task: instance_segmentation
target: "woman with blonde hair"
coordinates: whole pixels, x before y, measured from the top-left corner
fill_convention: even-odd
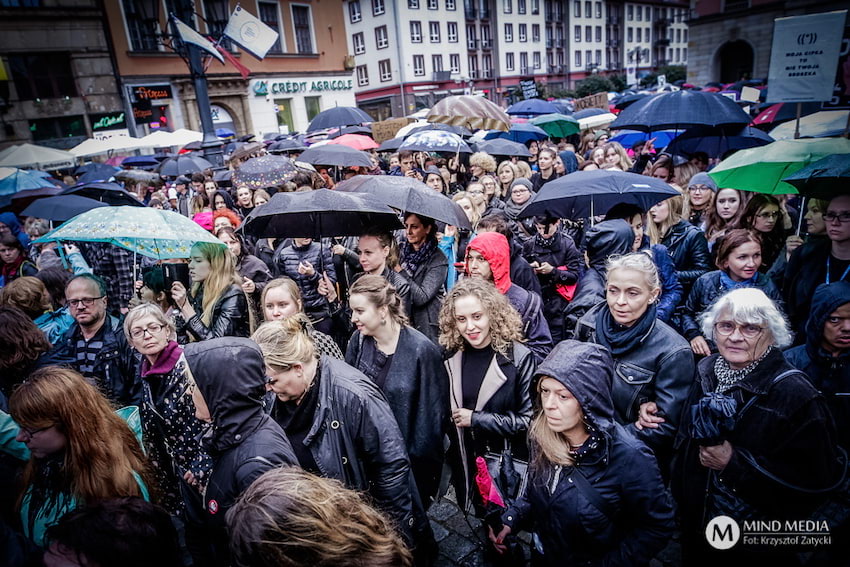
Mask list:
[[[149,498],[144,479],[147,471],[147,464],[140,442],[140,433],[135,436],[128,422],[139,428],[139,417],[137,408],[125,408],[119,417],[105,397],[74,370],[50,366],[35,371],[15,390],[9,401],[9,413],[20,428],[15,439],[29,450],[29,458],[23,473],[23,491],[17,500],[25,535],[39,546],[45,546],[45,530],[67,512],[79,506],[117,497],[133,496]]]
[[[607,142],[602,147],[605,158],[605,164],[619,169],[623,171],[628,171],[633,167],[633,162],[626,152],[622,145],[617,142]]]
[[[493,284],[480,278],[467,278],[455,285],[445,299],[439,317],[440,331],[439,342],[449,355],[445,363],[449,378],[449,402],[453,426],[449,432],[451,443],[448,456],[458,503],[465,512],[473,511],[482,518],[485,514],[484,503],[475,486],[476,458],[491,452],[502,453],[507,447],[518,459],[527,457],[525,437],[532,410],[530,394],[531,379],[536,365],[534,354],[523,345],[521,317],[508,300]]]
[[[493,174],[496,170],[496,160],[489,154],[485,152],[476,152],[469,157],[469,171],[472,180],[480,180],[481,177],[486,174]]]
[[[226,336],[247,337],[254,323],[247,296],[242,288],[242,280],[236,271],[234,255],[224,246],[212,243],[198,242],[191,248],[189,263],[189,274],[193,283],[190,293],[179,280],[172,283],[171,294],[173,300],[185,320],[182,330],[187,332],[193,340],[199,341]]]
[[[676,266],[678,278],[683,287],[684,298],[686,297],[693,283],[702,275],[710,270],[710,257],[705,235],[701,230],[682,218],[684,196],[678,195],[660,202],[649,209],[647,217],[647,231],[652,244],[662,244],[667,248]]]
[[[498,180],[498,186],[500,197],[505,202],[510,196],[510,192],[511,186],[514,180],[520,177],[520,172],[516,164],[509,160],[506,160],[499,163],[496,173]]]
[[[347,488],[337,480],[319,477],[294,467],[283,467],[266,472],[253,483],[227,514],[232,558],[237,567],[293,567],[304,565],[315,567],[411,567],[413,563],[411,555],[387,518],[371,506],[361,494]]]

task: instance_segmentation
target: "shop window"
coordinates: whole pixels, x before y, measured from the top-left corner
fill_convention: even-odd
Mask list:
[[[291,97],[286,99],[275,99],[274,101],[277,112],[277,121],[279,129],[282,133],[287,133],[295,131],[292,113],[292,101]]]
[[[257,3],[258,9],[258,18],[264,23],[280,34],[278,38],[268,52],[274,54],[279,54],[283,52],[282,47],[282,42],[283,34],[281,33],[279,12],[278,11],[278,2],[266,2],[262,1]],[[359,15],[359,6],[358,13]]]
[[[314,54],[312,34],[312,23],[311,10],[310,6],[296,5],[291,5],[294,31],[296,43],[296,49],[298,53],[307,54]]]
[[[317,96],[312,97],[304,97],[304,100],[307,113],[307,118],[309,122],[317,115],[321,112],[321,97]]]
[[[30,100],[50,98],[73,97],[78,94],[71,65],[70,53],[40,53],[31,55],[8,55],[9,65],[18,95],[19,100]]]
[[[85,137],[87,134],[83,115],[54,118],[38,119],[29,121],[29,128],[34,142],[61,138],[68,138],[81,136]]]
[[[160,45],[158,36],[159,30],[159,22],[145,17],[146,14],[154,13],[155,7],[145,4],[151,4],[154,0],[122,0],[122,4],[126,27],[130,42],[130,50],[135,51],[159,51]],[[8,6],[4,1],[3,6]]]

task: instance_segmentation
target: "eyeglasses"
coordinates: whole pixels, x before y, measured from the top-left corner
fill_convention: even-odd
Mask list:
[[[514,194],[524,193],[529,191],[529,189],[524,187],[520,188],[516,188],[511,190],[511,193]]]
[[[831,223],[836,221],[836,220],[840,223],[845,223],[850,222],[850,212],[835,213],[833,212],[827,212],[823,214],[823,218],[826,222]]]
[[[35,437],[34,436],[39,433],[45,431],[53,427],[53,424],[48,426],[36,429],[31,429],[23,427],[19,428],[21,432],[27,434],[25,435],[29,438]]]
[[[98,300],[103,298],[106,296],[98,296],[100,297],[91,298],[69,299],[68,304],[72,307],[78,307],[82,305],[86,307],[91,307],[97,299]]]
[[[743,336],[748,339],[753,339],[760,335],[764,330],[761,326],[750,324],[744,324],[740,325],[730,321],[715,322],[714,329],[717,334],[724,336],[731,336],[737,328]]]
[[[165,325],[157,324],[151,324],[144,328],[137,328],[133,329],[130,333],[131,337],[134,339],[142,338],[146,332],[153,336],[161,332]]]
[[[765,220],[778,218],[781,214],[777,211],[778,212],[766,212],[757,214],[756,217]]]
[[[689,191],[697,193],[698,192],[705,192],[710,190],[710,188],[704,185],[693,185],[688,188]]]

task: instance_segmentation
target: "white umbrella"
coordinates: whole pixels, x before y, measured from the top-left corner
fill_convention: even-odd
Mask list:
[[[406,136],[410,131],[416,128],[424,126],[428,126],[430,123],[424,120],[418,120],[400,128],[396,134],[394,138],[402,138]]]
[[[818,138],[840,136],[846,128],[850,111],[822,111],[800,118],[800,137]],[[769,133],[776,141],[793,139],[796,127],[796,120],[791,120],[776,127]]]
[[[69,150],[73,154],[78,157],[84,157],[108,153],[118,151],[132,150],[143,146],[140,139],[131,137],[126,135],[117,135],[112,137],[103,139],[89,139]]]
[[[174,146],[182,146],[197,141],[203,140],[203,134],[199,132],[187,129],[182,129],[182,128],[172,132],[172,141]]]
[[[173,142],[173,133],[168,131],[158,130],[140,139],[140,143],[144,147],[171,147],[179,144]]]
[[[609,124],[616,119],[616,115],[609,113],[604,113],[579,119],[579,125],[582,130],[598,128]]]
[[[44,169],[58,169],[72,167],[75,162],[75,155],[63,150],[26,143],[20,145],[8,148],[0,153],[0,167],[10,167]]]
[[[17,171],[17,168],[4,167],[0,167],[0,179],[3,179],[11,175]]]

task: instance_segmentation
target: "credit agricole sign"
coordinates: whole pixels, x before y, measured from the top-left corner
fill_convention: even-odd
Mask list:
[[[333,80],[293,81],[275,81],[265,80],[255,81],[253,85],[253,90],[256,96],[261,96],[281,94],[294,94],[315,92],[353,90],[353,79],[335,79]]]

